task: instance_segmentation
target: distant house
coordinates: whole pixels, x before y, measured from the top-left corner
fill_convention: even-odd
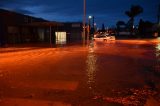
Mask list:
[[[126,24],[124,21],[118,21],[116,25],[117,25],[117,37],[121,37],[124,38],[122,37],[126,38],[130,37],[131,33],[129,29],[129,23]],[[133,35],[136,33],[131,34]]]
[[[0,46],[7,44],[15,44],[20,43],[18,44],[25,43],[47,43],[58,44],[77,41],[80,40],[81,40],[82,30],[82,24],[81,22],[77,23],[73,22],[74,23],[69,23],[53,22],[45,20],[41,18],[32,17],[32,16],[25,15],[11,11],[0,9]]]
[[[37,18],[21,14],[6,10],[0,9],[0,29],[1,27],[0,34],[2,39],[1,40],[1,44],[8,43],[20,43],[35,41],[36,35],[34,29],[30,29],[30,28],[24,25],[35,22],[47,22],[46,20],[39,18]]]
[[[82,22],[68,22],[64,23],[64,30],[66,31],[67,35],[67,41],[70,42],[75,42],[83,40],[82,39],[83,26]]]

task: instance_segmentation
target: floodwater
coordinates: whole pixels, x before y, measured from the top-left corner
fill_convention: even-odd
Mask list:
[[[131,106],[160,106],[160,39],[153,39],[145,40],[128,40],[104,41],[91,41],[88,45],[78,44],[69,45],[61,46],[53,48],[41,47],[37,48],[27,47],[30,49],[12,48],[5,48],[12,51],[11,53],[1,49],[0,58],[0,106]]]

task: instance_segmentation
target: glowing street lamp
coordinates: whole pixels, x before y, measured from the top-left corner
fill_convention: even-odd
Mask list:
[[[93,17],[91,16],[87,17],[90,19]]]
[[[89,16],[88,19],[88,32],[87,37],[87,41],[89,41],[90,31],[90,21],[92,17],[93,16]]]
[[[90,33],[90,28],[91,26],[90,24],[91,22],[90,23],[92,16],[90,16],[88,18],[88,22],[89,31]]]

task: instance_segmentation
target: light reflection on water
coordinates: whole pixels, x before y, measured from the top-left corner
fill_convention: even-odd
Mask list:
[[[94,85],[95,85],[96,73],[97,69],[95,68],[97,68],[96,64],[97,60],[96,54],[94,52],[94,47],[93,42],[91,42],[88,49],[88,54],[86,62],[87,66],[87,70],[85,71],[87,71],[87,75],[88,79],[87,82],[89,89],[93,89]]]
[[[156,57],[160,57],[160,41],[156,46]],[[160,40],[160,37],[157,39]]]
[[[160,42],[158,45],[157,43],[156,50],[156,56],[159,57],[160,55]]]
[[[160,41],[158,44],[157,42],[156,49],[156,55],[157,61],[155,67],[155,71],[160,72]],[[160,37],[157,39],[160,40]]]
[[[156,46],[156,56],[158,61],[160,62],[160,42],[158,42]],[[160,41],[160,37],[156,39],[158,40],[159,41]]]

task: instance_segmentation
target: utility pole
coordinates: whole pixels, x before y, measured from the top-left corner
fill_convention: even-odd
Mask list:
[[[52,48],[52,26],[50,24],[50,44]]]
[[[94,28],[95,24],[94,18],[95,18],[93,15],[92,19],[93,17],[92,26],[93,29],[92,30],[93,36],[95,31],[95,26]]]
[[[82,37],[83,43],[85,43],[85,39],[86,33],[85,34],[86,30],[85,31],[86,27],[86,0],[83,0],[83,33]]]
[[[91,24],[90,26],[91,22],[90,23],[92,16],[89,16],[88,19],[88,29],[87,40],[87,44],[89,41],[91,28]]]
[[[160,26],[160,3],[158,6],[158,12],[157,16],[158,20],[157,21]]]

